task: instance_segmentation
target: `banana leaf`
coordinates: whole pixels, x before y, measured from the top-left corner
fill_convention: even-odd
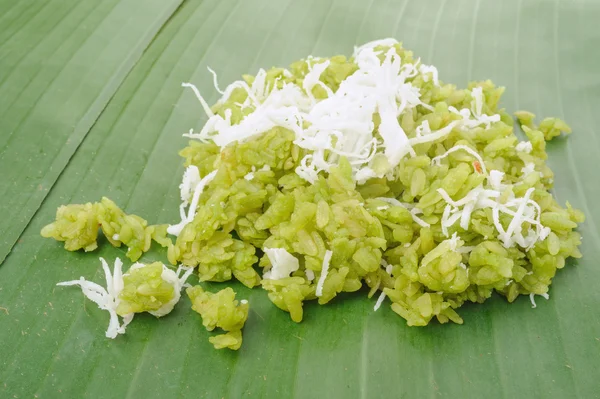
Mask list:
[[[0,260],[7,256],[0,268],[0,398],[153,398],[164,397],[223,398],[260,397],[269,398],[600,398],[600,267],[596,264],[600,251],[600,182],[598,178],[600,99],[599,3],[591,1],[494,0],[366,0],[204,0],[170,1],[98,0],[0,1]],[[490,79],[507,89],[502,105],[510,112],[525,108],[540,116],[559,116],[573,126],[573,136],[548,143],[549,163],[555,174],[555,196],[584,211],[582,259],[570,262],[554,279],[550,301],[539,301],[535,310],[525,296],[510,305],[501,297],[460,309],[465,324],[411,328],[385,305],[377,312],[363,294],[348,294],[325,306],[307,303],[303,323],[297,324],[270,303],[264,291],[230,284],[252,304],[242,347],[238,352],[214,350],[198,317],[184,298],[170,315],[162,319],[141,315],[128,327],[127,334],[112,341],[103,337],[108,315],[74,291],[55,287],[56,282],[79,278],[103,281],[97,257],[124,258],[125,251],[101,241],[96,253],[65,252],[60,244],[40,237],[40,229],[52,220],[59,204],[97,201],[105,194],[129,212],[144,216],[151,223],[166,223],[178,220],[178,187],[183,167],[177,152],[187,141],[180,135],[206,121],[194,96],[180,87],[181,81],[195,82],[211,103],[217,99],[207,65],[218,72],[221,84],[262,67],[283,66],[307,55],[350,54],[355,44],[393,36],[427,62],[438,66],[442,80],[464,86],[470,80]],[[140,261],[165,260],[164,250],[156,249],[144,255]]]
[[[10,1],[0,1],[0,132],[0,171],[2,176],[0,190],[3,194],[0,211],[3,216],[0,222],[0,262],[4,259],[27,224],[38,209],[51,188],[104,108],[155,35],[180,4],[181,0],[151,0],[141,10],[137,1],[27,1]]]

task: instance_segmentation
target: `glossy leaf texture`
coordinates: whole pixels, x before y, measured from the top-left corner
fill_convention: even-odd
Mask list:
[[[140,397],[263,398],[594,398],[599,396],[600,338],[600,232],[600,185],[598,177],[600,106],[600,32],[596,29],[600,8],[596,1],[506,0],[397,0],[240,0],[134,1],[5,1],[0,2],[0,259],[7,256],[0,268],[0,397],[136,398]],[[51,221],[59,204],[97,201],[104,195],[154,224],[178,220],[178,187],[183,167],[177,152],[187,141],[180,135],[206,120],[193,94],[180,88],[182,80],[196,83],[210,102],[217,99],[207,65],[217,71],[222,85],[261,67],[284,66],[307,55],[350,54],[355,44],[393,36],[428,62],[437,66],[444,81],[463,86],[469,81],[489,78],[507,89],[502,106],[508,110],[527,109],[540,116],[561,116],[574,128],[571,136],[548,143],[549,163],[555,174],[555,193],[561,203],[568,201],[584,211],[582,260],[569,262],[553,281],[549,301],[539,300],[535,310],[524,296],[511,305],[498,296],[483,304],[461,307],[464,326],[432,324],[425,328],[410,328],[386,306],[373,313],[374,302],[359,294],[346,295],[325,306],[307,304],[303,323],[297,324],[270,303],[263,290],[233,286],[252,306],[239,352],[213,350],[199,318],[185,297],[165,319],[137,316],[125,335],[110,341],[103,336],[109,316],[75,290],[55,287],[56,282],[80,277],[103,281],[98,256],[124,259],[124,251],[101,242],[99,251],[68,253],[56,242],[39,237],[40,228]],[[165,253],[158,248],[143,256],[142,261],[165,260]]]

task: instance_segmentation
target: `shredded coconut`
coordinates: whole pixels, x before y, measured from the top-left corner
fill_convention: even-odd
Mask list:
[[[305,274],[307,278],[309,281],[313,281],[315,277],[315,275],[313,271],[309,269],[306,269],[305,272]]]
[[[500,122],[500,115],[496,114],[490,116],[482,112],[484,99],[483,91],[481,87],[474,87],[471,92],[472,100],[470,109],[463,108],[459,112],[455,107],[449,106],[449,111],[461,116],[462,118],[462,127],[468,129],[473,129],[482,125],[485,125],[485,129],[489,129],[491,123]]]
[[[438,72],[437,68],[431,65],[428,65],[422,64],[419,66],[419,70],[423,76],[423,80],[426,82],[430,81],[429,80],[429,74],[431,74],[432,78],[433,81],[435,86],[439,86],[438,73]]]
[[[316,296],[321,298],[323,289],[324,283],[328,274],[330,263],[330,262],[332,255],[332,251],[328,250],[327,250],[324,256],[322,267],[321,274],[317,283],[316,292]]]
[[[526,163],[524,167],[521,170],[522,175],[525,177],[529,175],[530,174],[535,172],[535,164],[533,163]]]
[[[534,296],[537,294],[531,293],[530,292],[529,298],[530,296],[530,301],[532,305],[532,308],[536,308],[537,306]],[[542,293],[544,294],[538,294],[541,296],[545,299],[547,300],[549,299],[549,295],[546,293]]]
[[[386,296],[385,292],[382,291],[379,296],[376,302],[374,307],[374,311],[377,311],[380,307],[384,300]]]
[[[450,154],[457,151],[462,150],[468,153],[474,157],[478,160],[484,175],[488,175],[487,170],[484,162],[480,155],[476,151],[469,147],[465,145],[455,145],[455,146],[446,151],[445,153],[439,156],[434,157],[430,162],[435,165],[439,165],[441,160],[446,157]]]
[[[179,224],[171,225],[167,228],[167,233],[178,236],[186,225],[190,223],[194,219],[200,196],[206,186],[213,180],[217,173],[217,169],[198,181],[193,188],[193,193],[187,216],[183,210],[188,202],[183,196],[183,187],[182,190],[182,198],[183,202],[180,208],[180,211],[182,220]],[[184,183],[186,179],[186,175],[184,173]],[[193,167],[191,165],[188,170]],[[181,186],[185,186],[183,182]],[[190,192],[191,190],[191,184],[190,186]]]
[[[292,255],[286,250],[282,248],[264,248],[263,251],[267,256],[272,266],[270,270],[264,273],[263,279],[277,280],[289,277],[291,273],[296,272],[299,268],[299,262],[297,258]]]
[[[515,149],[519,152],[530,153],[531,153],[532,149],[532,143],[529,141],[522,141],[517,144]]]
[[[123,317],[123,323],[119,323],[119,318],[116,312],[117,307],[120,301],[119,296],[124,286],[122,271],[122,261],[117,257],[114,264],[113,272],[111,272],[106,261],[100,257],[105,276],[106,284],[105,288],[96,283],[86,280],[82,277],[78,280],[61,282],[56,285],[61,286],[71,286],[75,285],[79,286],[86,297],[98,305],[100,309],[108,311],[110,315],[109,325],[106,331],[106,337],[114,339],[117,335],[125,333],[127,325],[132,321],[134,314],[132,313]]]
[[[188,206],[188,205],[192,198],[195,188],[197,187],[201,180],[199,169],[195,165],[191,165],[186,168],[183,175],[182,182],[179,187],[180,189],[180,196],[184,207]]]
[[[537,242],[545,239],[549,233],[549,229],[541,225],[540,218],[541,214],[539,205],[529,198],[535,189],[529,189],[523,198],[511,198],[504,204],[498,202],[501,192],[497,190],[486,189],[480,185],[472,190],[460,200],[454,201],[443,188],[436,190],[447,203],[442,215],[441,224],[443,234],[448,237],[448,228],[460,220],[460,227],[466,231],[469,227],[471,216],[474,211],[484,208],[491,208],[494,226],[498,232],[498,237],[506,248],[516,245],[529,249]],[[500,212],[510,215],[512,219],[506,231],[500,222]],[[523,231],[523,223],[529,223],[530,225],[526,232]]]
[[[491,170],[489,175],[487,178],[488,182],[493,189],[498,190],[503,190],[505,186],[502,184],[502,180],[505,174],[506,173],[496,170]]]
[[[221,94],[221,95],[225,94],[219,87],[217,74],[216,73],[214,70],[207,66],[208,71],[210,72],[213,78],[213,83],[215,90]]]
[[[383,289],[379,296],[374,307],[374,311],[377,311],[380,307],[384,300],[386,296],[385,291],[384,293]],[[385,267],[386,273],[390,275],[391,277],[393,266],[388,264],[383,258],[381,261],[381,265]]]

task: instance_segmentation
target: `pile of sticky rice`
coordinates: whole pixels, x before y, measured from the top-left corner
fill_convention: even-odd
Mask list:
[[[329,58],[308,57],[285,68],[262,69],[220,90],[213,71],[215,87],[223,96],[210,108],[195,85],[184,83],[196,96],[209,119],[200,131],[186,133],[190,144],[181,151],[186,167],[180,187],[181,220],[170,225],[150,225],[138,216],[126,214],[105,197],[101,202],[60,207],[56,221],[45,228],[41,234],[64,242],[68,250],[95,250],[99,226],[113,245],[127,245],[129,258],[135,262],[155,241],[166,248],[170,263],[194,269],[201,281],[225,282],[235,278],[248,287],[262,286],[272,302],[298,322],[303,318],[303,302],[315,300],[324,305],[342,293],[362,290],[373,298],[375,310],[386,303],[411,326],[425,326],[431,321],[463,323],[457,311],[465,302],[483,302],[497,292],[511,301],[522,295],[548,297],[548,289],[557,270],[563,268],[568,257],[579,257],[580,234],[574,230],[583,219],[581,211],[559,205],[550,192],[554,177],[546,162],[545,141],[571,130],[561,119],[547,118],[536,124],[534,114],[517,111],[515,119],[497,105],[504,90],[489,81],[472,83],[463,89],[440,81],[436,67],[424,64],[391,38],[356,47],[352,57],[336,56]],[[195,309],[205,309],[212,296],[197,287],[193,294]],[[230,322],[233,332],[219,344],[237,338],[243,311]],[[247,317],[247,303],[238,304],[227,292],[228,316],[243,305]],[[528,140],[520,141],[513,129],[516,121]],[[185,282],[172,276],[177,292]],[[213,329],[220,316],[212,313]],[[149,311],[142,306],[133,311]]]

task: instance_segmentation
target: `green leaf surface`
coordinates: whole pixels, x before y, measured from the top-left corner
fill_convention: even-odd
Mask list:
[[[4,259],[17,239],[100,114],[155,35],[180,4],[181,0],[148,0],[141,8],[139,1],[73,1],[69,0],[49,1],[9,1],[0,2],[0,160],[0,189],[2,193],[0,231],[0,262]]]
[[[600,398],[600,302],[598,258],[600,254],[600,186],[596,169],[600,146],[596,128],[600,122],[599,30],[600,7],[593,1],[509,0],[505,1],[255,0],[187,0],[157,35],[141,57],[137,57],[177,2],[102,1],[0,2],[0,93],[1,249],[7,252],[17,236],[19,240],[0,268],[0,397],[138,398],[173,397],[235,398],[248,397],[283,398]],[[307,55],[350,54],[354,45],[389,36],[396,37],[427,62],[438,66],[443,80],[464,86],[468,81],[489,78],[508,89],[502,105],[509,111],[526,108],[540,116],[563,117],[575,131],[570,137],[548,143],[549,163],[555,173],[555,193],[560,202],[568,200],[588,216],[581,228],[583,258],[556,274],[548,302],[540,300],[535,310],[524,296],[511,305],[497,296],[484,304],[461,307],[464,326],[432,324],[425,328],[411,328],[385,305],[376,314],[364,294],[346,295],[323,307],[309,303],[302,324],[291,323],[287,314],[272,306],[264,291],[233,285],[239,296],[250,300],[251,310],[239,352],[214,351],[200,320],[185,298],[167,318],[136,317],[125,335],[110,341],[103,336],[109,317],[74,289],[55,287],[56,282],[80,277],[103,281],[97,257],[124,258],[124,251],[101,241],[97,253],[67,253],[59,243],[39,237],[40,227],[53,220],[57,205],[96,200],[107,194],[128,212],[141,215],[153,223],[178,220],[178,187],[183,168],[176,151],[187,143],[180,135],[191,127],[199,128],[205,119],[193,94],[180,88],[181,81],[195,82],[211,102],[216,99],[207,65],[218,71],[221,85],[259,68],[286,64]],[[143,256],[142,261],[164,260],[164,253],[157,249]]]

